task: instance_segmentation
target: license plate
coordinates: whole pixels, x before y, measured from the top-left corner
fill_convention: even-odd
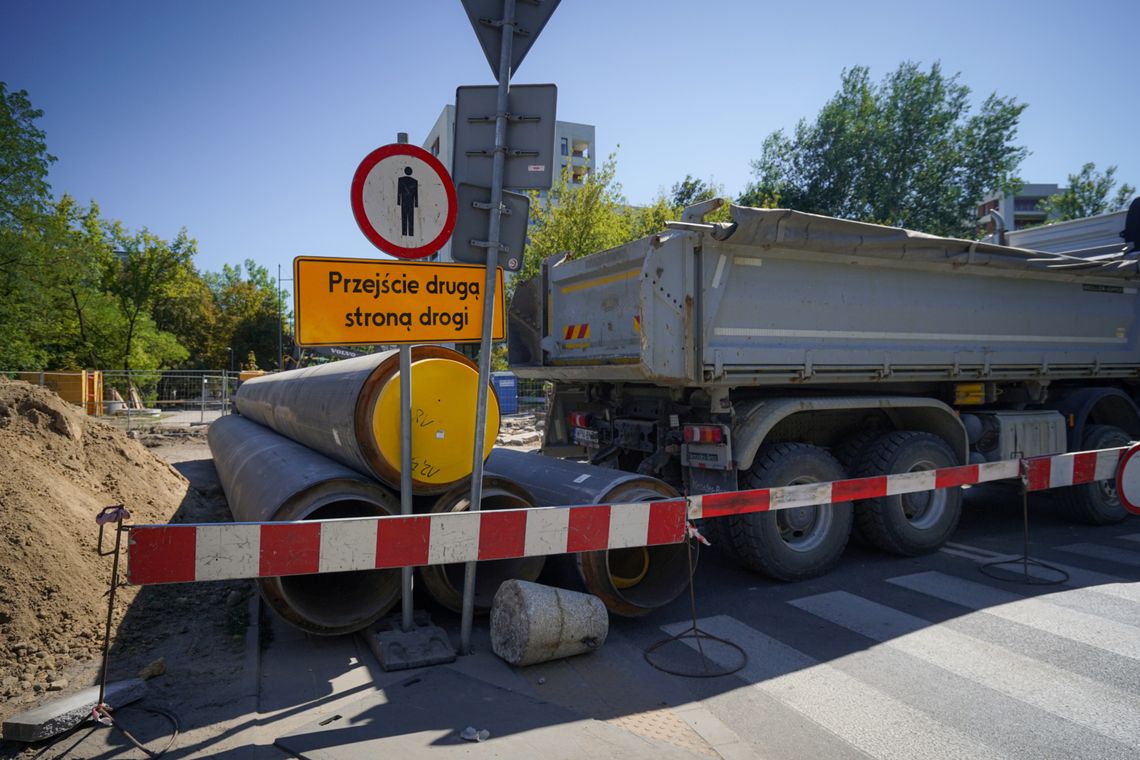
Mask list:
[[[595,447],[599,445],[600,440],[598,431],[586,428],[573,428],[573,437],[575,444],[590,447]]]

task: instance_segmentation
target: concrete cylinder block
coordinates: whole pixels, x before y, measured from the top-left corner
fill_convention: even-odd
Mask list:
[[[598,597],[589,594],[546,586],[528,581],[508,580],[501,585],[493,600],[490,617],[490,631],[493,652],[511,665],[524,666],[594,651],[603,644],[608,632],[608,615],[606,607]]]

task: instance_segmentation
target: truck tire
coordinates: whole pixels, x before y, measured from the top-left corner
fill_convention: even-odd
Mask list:
[[[913,556],[934,551],[949,539],[956,529],[961,513],[961,490],[956,488],[943,489],[862,500],[855,503],[854,512],[859,531],[872,545],[889,552],[904,556]],[[951,447],[941,438],[929,433],[913,431],[898,431],[882,435],[870,444],[854,469],[853,477],[866,477],[933,470],[960,465]]]
[[[733,547],[741,562],[748,567],[782,581],[797,581],[824,575],[838,563],[849,539],[852,525],[852,513],[850,501],[838,504],[735,515],[730,518]],[[843,480],[846,474],[839,462],[822,448],[802,443],[765,444],[758,451],[752,467],[744,476],[744,488],[753,489]]]
[[[862,430],[854,433],[841,440],[839,444],[830,451],[848,473],[854,473],[871,443],[884,434],[882,429],[875,430]]]
[[[870,444],[885,433],[884,429],[861,430],[851,434],[841,440],[839,444],[831,449],[831,453],[839,462],[851,477],[855,477],[859,464]],[[854,524],[853,538],[858,546],[873,547],[873,543],[869,537],[865,535],[858,520]]]
[[[736,550],[732,537],[731,516],[702,519],[699,530],[710,543],[709,551],[717,552],[731,560],[740,563],[742,559]]]
[[[1060,498],[1070,518],[1078,522],[1095,525],[1105,525],[1119,522],[1129,515],[1117,495],[1115,479],[1111,479],[1058,489]],[[1082,438],[1082,450],[1093,450],[1126,446],[1131,443],[1130,435],[1118,427],[1106,425],[1090,425],[1085,428]]]

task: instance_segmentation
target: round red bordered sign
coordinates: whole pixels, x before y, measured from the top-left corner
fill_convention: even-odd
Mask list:
[[[1118,496],[1125,509],[1134,514],[1140,515],[1140,457],[1135,456],[1140,452],[1140,443],[1137,443],[1123,453],[1117,468],[1115,482]]]
[[[455,225],[457,206],[454,184],[441,162],[424,149],[408,144],[390,144],[372,151],[357,168],[351,186],[351,202],[354,216],[362,232],[380,250],[402,259],[419,259],[435,253],[448,241]]]

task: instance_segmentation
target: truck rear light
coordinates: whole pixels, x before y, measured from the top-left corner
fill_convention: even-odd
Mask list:
[[[724,439],[724,435],[722,427],[718,425],[686,425],[683,429],[683,435],[685,443],[710,443],[717,444],[722,443]]]
[[[589,414],[584,412],[571,412],[568,416],[568,421],[570,426],[576,428],[585,428],[589,427]]]

